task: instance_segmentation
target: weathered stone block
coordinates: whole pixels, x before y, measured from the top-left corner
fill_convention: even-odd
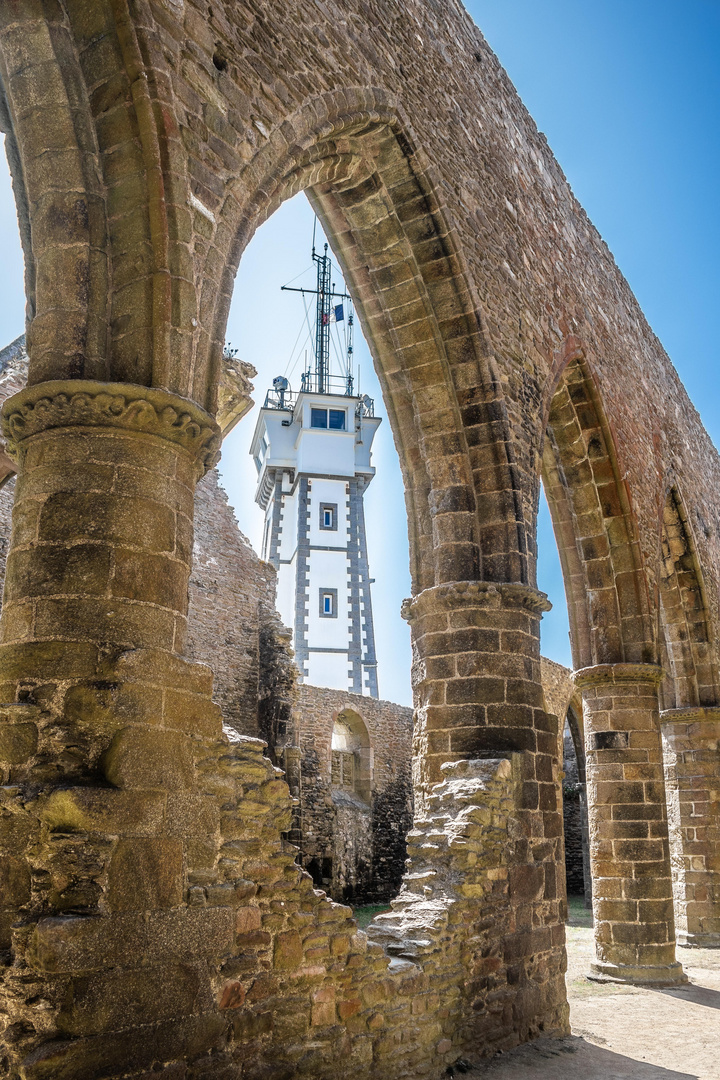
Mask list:
[[[31,893],[30,869],[25,860],[9,856],[0,856],[0,907],[16,909],[29,902]]]
[[[274,942],[273,966],[277,969],[294,969],[300,966],[303,956],[303,949],[302,940],[296,931],[287,931],[276,936]]]
[[[185,837],[202,837],[206,839],[216,834],[219,828],[220,818],[217,801],[214,797],[202,794],[171,792],[167,797],[166,831],[169,835]]]
[[[174,907],[182,901],[183,881],[182,844],[180,840],[168,838],[134,838],[119,841],[112,856],[108,873],[108,901],[110,910],[115,912],[140,911]]]
[[[175,731],[153,730],[126,727],[115,735],[110,746],[103,756],[103,768],[108,781],[116,787],[123,789],[163,788],[169,791],[192,787],[194,779],[192,745],[189,738]]]
[[[36,753],[38,744],[38,729],[36,723],[9,723],[0,719],[0,760],[10,764],[23,764]]]
[[[58,1018],[59,1032],[69,1035],[91,1035],[104,1031],[152,1023],[193,1014],[202,995],[202,979],[200,969],[188,965],[176,964],[151,967],[144,966],[128,971],[113,971],[86,978],[72,979]]]
[[[154,836],[163,824],[167,796],[160,792],[148,791],[127,792],[109,789],[87,787],[57,789],[40,801],[38,814],[51,828],[64,831],[73,830],[120,835],[131,833],[136,836]]]
[[[128,682],[103,680],[75,684],[68,689],[65,698],[65,714],[68,721],[79,724],[106,725],[110,731],[126,723],[159,724],[162,716],[162,695],[159,689]]]
[[[108,664],[108,678],[112,674],[118,679],[171,687],[177,690],[186,690],[192,693],[211,695],[213,678],[212,669],[204,664],[192,662],[170,651],[154,648],[139,648],[124,652]]]

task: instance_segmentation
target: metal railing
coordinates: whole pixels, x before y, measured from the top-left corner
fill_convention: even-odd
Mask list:
[[[352,397],[354,393],[354,380],[352,374],[344,377],[327,375],[321,376],[314,372],[307,371],[301,374],[301,392],[340,395]]]
[[[354,397],[352,382],[352,378],[325,377],[326,389],[321,391],[316,388],[316,377],[312,374],[305,373],[301,378],[301,392],[294,392],[289,389],[272,389],[267,392],[263,408],[293,412],[301,393],[323,393],[338,396]],[[374,400],[367,395],[356,398],[355,414],[359,416],[368,417],[374,417]]]

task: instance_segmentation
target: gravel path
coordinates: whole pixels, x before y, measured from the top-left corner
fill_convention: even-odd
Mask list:
[[[678,957],[691,981],[687,986],[662,990],[650,990],[591,982],[585,976],[593,954],[592,929],[572,926],[568,928],[568,989],[573,1037],[561,1040],[541,1040],[497,1057],[471,1071],[470,1076],[487,1076],[489,1080],[636,1080],[720,1080],[720,950],[678,949]]]

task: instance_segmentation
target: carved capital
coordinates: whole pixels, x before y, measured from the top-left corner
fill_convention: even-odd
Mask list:
[[[660,711],[660,720],[662,724],[703,722],[711,722],[716,723],[720,722],[720,706],[688,706]]]
[[[500,583],[481,581],[460,581],[440,585],[427,589],[412,598],[404,600],[401,609],[402,617],[410,623],[426,614],[455,610],[461,607],[480,607],[501,609],[520,608],[538,616],[551,609],[552,605],[546,594],[530,586],[516,583]]]
[[[656,686],[662,680],[664,673],[662,667],[653,664],[631,663],[618,663],[614,664],[601,664],[579,669],[572,673],[572,679],[576,687],[580,690],[591,687],[607,685],[651,683]]]
[[[208,471],[219,461],[220,430],[215,420],[195,403],[165,390],[125,383],[108,383],[86,380],[56,380],[29,386],[6,401],[2,409],[2,427],[7,443],[6,450],[11,457],[16,458],[25,439],[53,429],[83,427],[108,428],[157,436],[183,448],[195,459],[199,476]]]

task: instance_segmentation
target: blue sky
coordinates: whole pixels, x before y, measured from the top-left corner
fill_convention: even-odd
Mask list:
[[[720,216],[716,204],[720,168],[720,5],[714,0],[687,0],[683,3],[642,0],[597,0],[592,4],[566,0],[472,0],[466,5],[501,61],[562,166],[575,193],[608,244],[653,327],[669,353],[716,444],[720,439],[717,312],[719,288]],[[280,286],[308,266],[313,216],[301,195],[280,209],[255,237],[241,264],[227,337],[259,370],[255,398],[260,402],[271,377],[284,371],[303,313],[300,302],[278,291]],[[374,598],[381,696],[409,704],[409,638],[397,610],[408,589],[406,528],[401,482],[387,421],[375,441],[378,474],[366,495],[371,573],[377,580]],[[23,331],[24,302],[22,266],[15,217],[4,160],[0,170],[0,344],[11,340]],[[542,622],[542,647],[546,655],[570,664],[566,612],[557,555],[546,511],[540,510],[538,584],[548,592],[556,607]],[[220,469],[244,531],[257,543],[260,515],[252,502],[253,470],[246,450],[254,423],[252,414],[228,440]],[[363,390],[380,398],[368,354],[358,336],[356,343]]]

